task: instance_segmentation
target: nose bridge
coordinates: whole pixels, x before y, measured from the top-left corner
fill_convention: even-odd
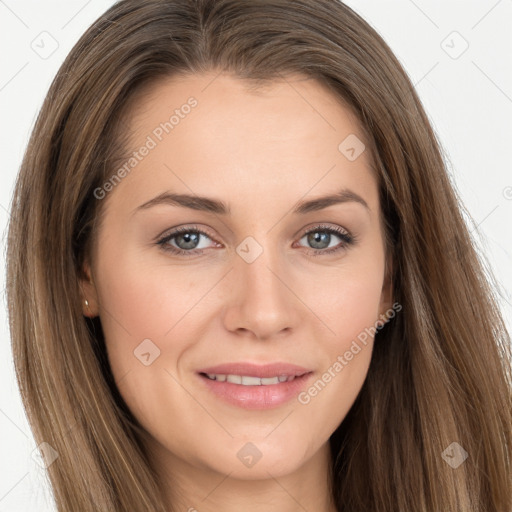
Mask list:
[[[243,284],[241,288],[243,294],[248,294],[250,298],[258,299],[262,296],[266,296],[267,302],[278,298],[284,296],[283,284],[274,274],[278,269],[282,267],[277,249],[273,244],[270,237],[267,236],[264,241],[260,235],[261,244],[253,237],[248,237],[238,245],[236,251],[238,256],[235,266],[235,272]]]
[[[247,237],[236,248],[237,253],[231,279],[231,298],[226,318],[227,327],[231,330],[243,329],[252,331],[257,337],[268,337],[284,329],[293,327],[296,323],[298,317],[296,311],[297,305],[292,293],[285,284],[287,280],[286,264],[279,253],[277,247],[271,246],[270,237],[259,236],[261,243],[254,237]]]

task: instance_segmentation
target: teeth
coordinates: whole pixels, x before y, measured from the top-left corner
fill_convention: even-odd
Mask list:
[[[257,385],[261,385],[261,378],[254,377],[248,376],[242,376],[241,379],[241,383],[244,385],[248,386],[248,385],[252,386]]]
[[[284,382],[289,382],[294,380],[295,376],[286,376],[286,375],[264,378],[260,378],[252,376],[248,376],[217,374],[212,374],[208,373],[207,375],[209,379],[218,381],[222,382],[226,382],[248,386],[267,385],[273,385]]]

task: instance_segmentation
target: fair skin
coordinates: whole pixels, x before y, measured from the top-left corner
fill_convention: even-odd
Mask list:
[[[289,76],[258,91],[248,90],[244,81],[230,75],[208,73],[171,79],[156,84],[142,96],[125,127],[130,130],[132,151],[141,147],[159,124],[192,96],[199,102],[105,197],[104,216],[86,272],[92,279],[81,284],[90,307],[84,309],[85,316],[100,316],[112,371],[122,397],[148,435],[144,441],[166,489],[166,498],[181,510],[271,512],[294,512],[300,510],[334,512],[328,481],[330,463],[329,438],[349,411],[367,375],[373,343],[372,338],[329,382],[305,404],[295,396],[279,406],[250,410],[225,401],[210,391],[198,369],[241,360],[259,365],[279,361],[308,368],[302,391],[309,389],[350,347],[359,334],[376,323],[391,306],[391,285],[386,277],[384,236],[376,180],[371,169],[368,149],[352,162],[337,147],[351,133],[364,140],[355,117],[315,80]],[[224,202],[231,212],[220,214],[169,204],[138,207],[165,192],[206,197]],[[352,192],[341,202],[302,213],[292,212],[296,204],[336,193],[344,189]],[[148,366],[133,354],[144,339],[151,339],[150,354],[158,347],[160,355]],[[236,454],[251,442],[262,457],[250,467]],[[259,245],[241,246],[250,251],[263,250],[250,264],[236,248],[249,236]],[[161,244],[156,243],[178,226],[190,228],[188,238],[180,235]],[[326,226],[352,235],[354,242],[325,231]],[[162,247],[192,251],[198,247],[202,254],[173,254]],[[208,233],[194,238],[194,227]]]

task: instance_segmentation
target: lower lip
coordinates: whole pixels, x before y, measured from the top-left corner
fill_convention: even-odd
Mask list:
[[[201,374],[198,375],[212,393],[229,403],[245,409],[259,410],[272,409],[280,406],[288,402],[299,394],[313,374],[311,372],[295,378],[293,381],[269,385],[260,385],[248,386],[231,383],[226,381],[222,382],[216,380],[212,380]]]

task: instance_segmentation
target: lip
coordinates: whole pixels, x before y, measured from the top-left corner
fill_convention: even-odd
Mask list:
[[[275,363],[263,365],[258,365],[251,363],[239,362],[237,363],[228,363],[201,369],[196,373],[208,390],[222,400],[228,403],[244,409],[261,410],[276,408],[288,402],[299,394],[306,386],[313,374],[312,370],[297,365],[285,363]],[[295,377],[292,381],[269,385],[260,385],[248,386],[227,382],[223,382],[209,379],[204,373],[249,376],[262,378],[280,376]]]

